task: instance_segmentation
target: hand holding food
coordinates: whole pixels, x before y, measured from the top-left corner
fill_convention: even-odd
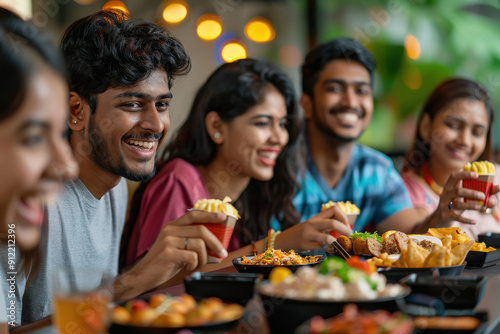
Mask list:
[[[479,203],[482,207],[487,200],[490,194],[493,183],[495,172],[495,168],[494,164],[488,161],[475,161],[471,163],[469,161],[463,168],[464,171],[470,171],[479,173],[478,179],[463,179],[463,187],[465,188],[483,192],[485,196],[485,201],[475,201]],[[467,199],[464,200],[467,202]]]
[[[224,248],[227,249],[229,245],[234,229],[236,222],[240,217],[235,207],[229,203],[232,199],[227,196],[222,201],[217,199],[201,199],[196,202],[193,209],[195,210],[211,212],[219,212],[227,215],[226,221],[222,223],[200,223],[204,226],[220,240]],[[209,250],[208,251],[208,263],[217,263],[222,261],[222,257]]]
[[[293,249],[297,251],[310,250],[323,248],[332,243],[336,239],[327,232],[336,231],[346,235],[350,235],[352,231],[348,224],[346,215],[342,212],[338,206],[334,206],[318,213],[317,215],[299,224],[297,224],[283,231],[277,236],[275,248],[286,250]]]

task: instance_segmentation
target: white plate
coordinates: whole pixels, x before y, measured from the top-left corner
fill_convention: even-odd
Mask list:
[[[408,235],[408,237],[417,241],[427,240],[439,245],[442,246],[442,244],[441,240],[437,238],[432,236],[422,235]]]

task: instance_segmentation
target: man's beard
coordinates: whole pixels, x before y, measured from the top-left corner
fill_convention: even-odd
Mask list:
[[[365,130],[361,131],[359,135],[355,137],[350,137],[342,136],[335,132],[329,127],[323,123],[322,123],[320,119],[318,118],[316,113],[313,113],[312,121],[313,121],[315,126],[318,131],[330,138],[334,141],[337,142],[346,143],[350,143],[356,141],[360,138],[364,131]]]
[[[134,173],[128,169],[126,167],[122,156],[120,154],[117,158],[118,161],[114,162],[112,160],[112,156],[108,144],[104,139],[103,133],[95,123],[95,116],[91,115],[89,122],[89,141],[91,148],[91,158],[99,167],[108,172],[125,178],[132,181],[141,182],[150,180],[156,173],[155,165],[151,172],[143,173]]]

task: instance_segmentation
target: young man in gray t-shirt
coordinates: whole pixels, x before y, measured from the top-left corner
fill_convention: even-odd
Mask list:
[[[125,217],[127,193],[123,177],[135,181],[149,180],[154,174],[155,156],[169,128],[169,104],[172,97],[170,89],[176,76],[187,74],[190,68],[190,60],[181,44],[164,29],[151,22],[132,20],[120,11],[101,11],[73,23],[65,32],[62,42],[62,51],[68,66],[70,93],[70,143],[80,168],[78,179],[67,183],[57,205],[49,210],[47,224],[44,230],[43,258],[37,273],[28,273],[26,290],[23,297],[23,325],[49,315],[51,310],[50,276],[56,268],[92,267],[109,269],[116,274],[118,269],[118,250]],[[208,247],[223,258],[228,255],[217,238],[202,226],[185,226],[197,222],[223,222],[226,215],[198,211],[191,212],[164,226],[154,246],[142,259],[126,272],[115,279],[114,292],[116,300],[125,300],[158,287],[176,275],[198,269],[206,263]],[[198,239],[193,242],[187,242],[189,238]]]

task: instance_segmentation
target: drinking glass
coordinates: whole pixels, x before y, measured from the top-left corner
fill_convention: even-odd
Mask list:
[[[53,302],[53,324],[59,334],[79,333],[80,334],[95,334],[106,333],[110,321],[110,315],[109,306],[112,299],[112,287],[113,277],[110,272],[103,270],[84,268],[70,268],[66,269],[59,269],[53,275],[52,280]]]

